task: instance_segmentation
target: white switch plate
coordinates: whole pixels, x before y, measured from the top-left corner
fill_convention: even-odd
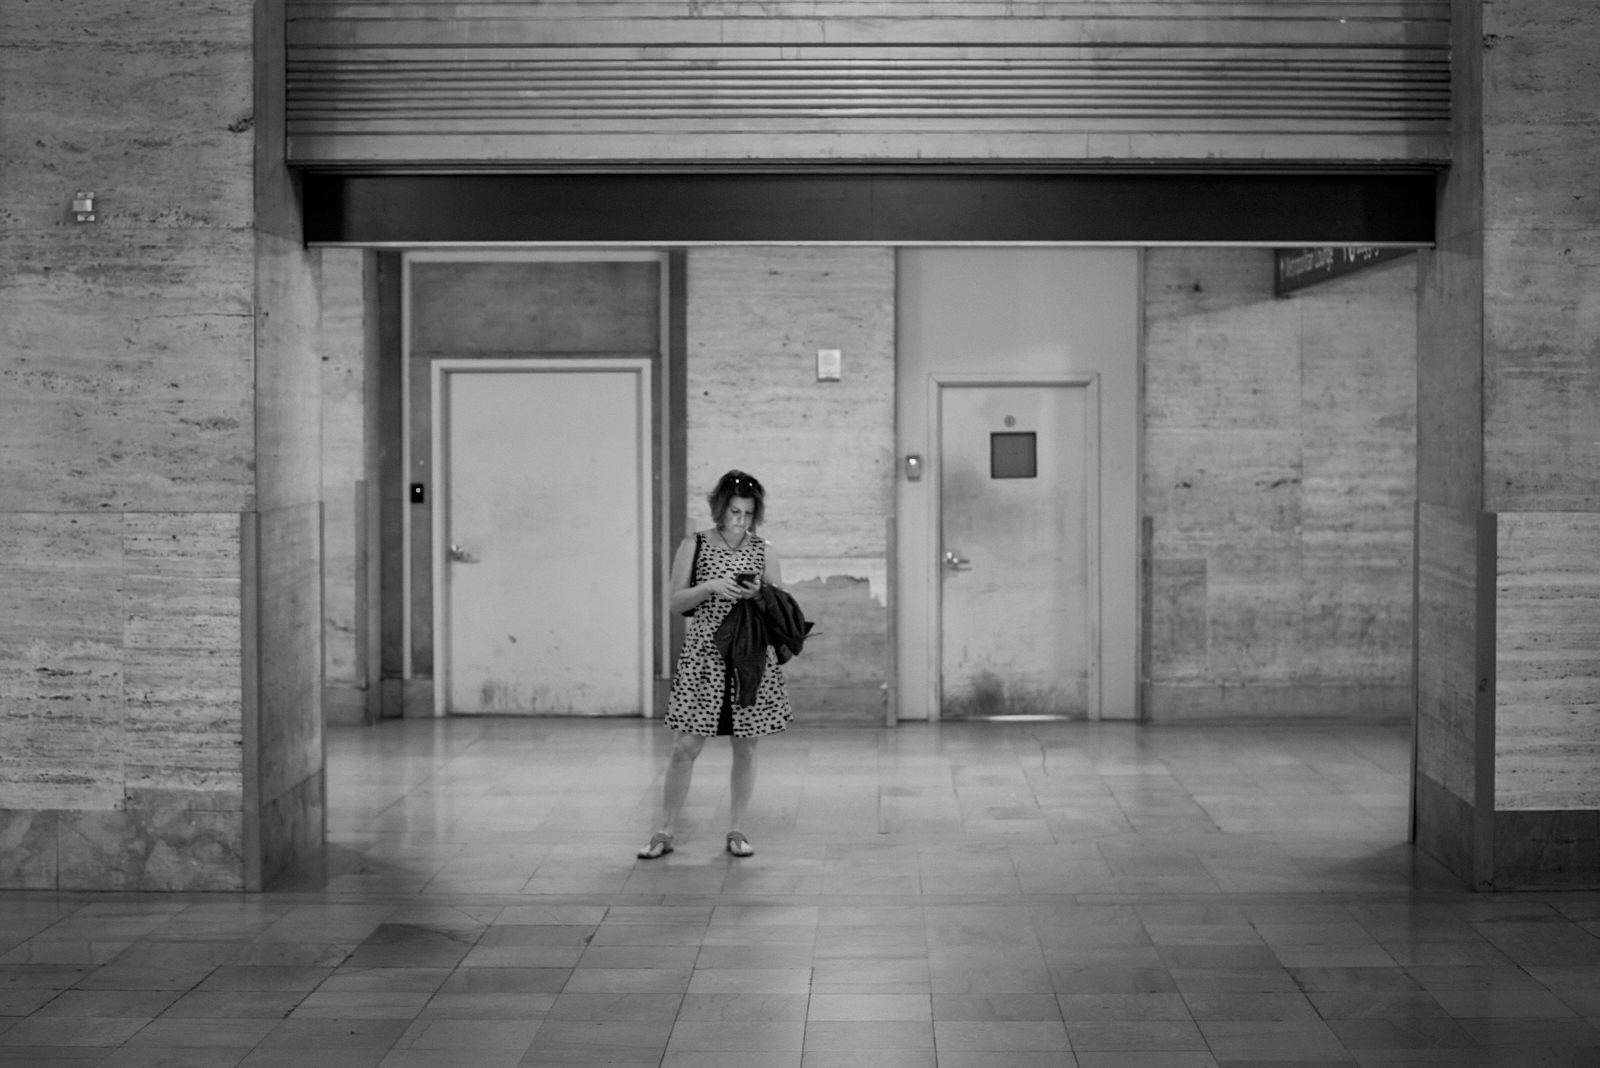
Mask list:
[[[836,349],[818,349],[817,354],[817,377],[819,381],[837,381],[841,379],[842,371],[842,350]]]

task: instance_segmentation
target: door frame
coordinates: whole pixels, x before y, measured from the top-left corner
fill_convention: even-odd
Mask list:
[[[928,379],[928,402],[929,454],[925,478],[929,484],[929,528],[933,551],[927,554],[925,576],[930,591],[927,621],[930,707],[927,713],[930,723],[942,719],[943,591],[942,467],[943,463],[941,403],[943,389],[954,388],[1030,386],[1085,389],[1085,485],[1086,618],[1086,647],[1089,653],[1088,708],[1090,721],[1101,719],[1100,461],[1099,450],[1099,373],[1059,375],[1025,373],[929,374]]]
[[[653,410],[659,459],[651,474],[660,491],[651,512],[657,553],[656,571],[651,579],[658,604],[653,610],[656,632],[654,702],[663,700],[672,663],[674,619],[668,608],[670,566],[676,546],[670,535],[683,528],[681,495],[684,449],[673,437],[673,411],[682,419],[684,366],[682,254],[655,248],[604,247],[593,245],[542,247],[407,246],[399,250],[398,329],[400,403],[399,480],[391,488],[401,502],[409,501],[409,486],[416,481],[432,487],[432,468],[424,475],[415,470],[412,408],[413,266],[425,263],[519,263],[656,262],[659,266],[659,399]],[[416,673],[414,625],[417,575],[411,507],[404,503],[400,520],[399,629],[402,707],[409,708]],[[432,674],[423,677],[416,693],[417,706],[438,709],[436,697],[427,690],[437,684]],[[547,360],[542,355],[526,355],[518,359]]]
[[[432,607],[434,658],[433,715],[448,715],[452,647],[448,624],[448,574],[446,537],[450,471],[447,443],[450,429],[445,398],[446,380],[451,374],[492,373],[561,374],[589,372],[632,373],[635,377],[635,417],[639,428],[637,461],[639,534],[637,550],[640,581],[638,595],[638,682],[642,716],[647,719],[654,717],[654,649],[656,628],[653,610],[654,501],[653,448],[655,430],[652,407],[651,360],[644,358],[581,358],[461,359],[437,358],[430,361],[432,426],[431,462],[434,502],[432,513]]]

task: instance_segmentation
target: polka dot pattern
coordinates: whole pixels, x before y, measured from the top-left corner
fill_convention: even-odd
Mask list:
[[[716,736],[726,677],[725,661],[714,643],[714,635],[735,602],[712,598],[699,605],[690,619],[670,695],[669,708],[664,722],[672,729],[706,737]],[[757,737],[786,729],[792,717],[791,706],[773,648],[767,647],[766,663],[753,707],[732,706],[733,734],[737,737]],[[765,540],[754,534],[735,552],[704,532],[699,532],[700,552],[695,582],[744,572],[765,575]]]

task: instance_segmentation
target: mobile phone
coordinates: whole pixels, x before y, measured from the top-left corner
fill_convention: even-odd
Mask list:
[[[737,573],[734,577],[736,582],[742,586],[749,586],[753,584],[758,576],[754,573]]]

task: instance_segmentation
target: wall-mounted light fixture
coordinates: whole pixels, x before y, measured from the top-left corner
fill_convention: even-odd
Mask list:
[[[77,191],[74,196],[72,204],[72,209],[76,223],[93,223],[97,221],[96,202],[96,194],[92,191]]]

